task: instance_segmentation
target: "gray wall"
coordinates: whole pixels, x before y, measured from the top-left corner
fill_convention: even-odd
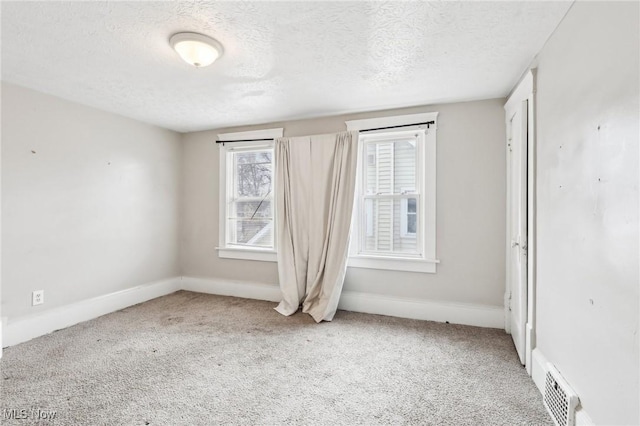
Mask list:
[[[10,318],[40,312],[70,303],[178,275],[179,271],[178,243],[181,166],[181,147],[179,134],[20,87],[2,83],[2,315]],[[45,304],[31,307],[31,291],[45,289]]]
[[[639,424],[639,370],[638,331],[639,309],[638,221],[639,97],[638,3],[576,2],[538,57],[537,122],[538,198],[537,336],[538,348],[548,360],[554,364],[577,391],[585,410],[597,424]]]
[[[502,306],[504,290],[505,192],[505,132],[503,99],[440,105],[267,124],[259,126],[221,129],[183,135],[183,224],[181,247],[183,276],[242,280],[276,285],[278,281],[276,263],[219,259],[215,249],[218,245],[218,149],[215,143],[217,133],[284,126],[285,137],[326,133],[345,130],[345,120],[412,113],[438,111],[437,172],[437,254],[441,262],[437,274],[410,273],[349,268],[344,289],[396,296],[497,306]]]

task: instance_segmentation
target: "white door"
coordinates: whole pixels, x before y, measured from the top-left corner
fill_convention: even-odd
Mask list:
[[[509,328],[521,363],[525,364],[526,345],[525,332],[527,317],[527,101],[525,100],[519,106],[508,122],[507,201],[507,274],[508,307],[509,311],[507,320],[510,324]]]

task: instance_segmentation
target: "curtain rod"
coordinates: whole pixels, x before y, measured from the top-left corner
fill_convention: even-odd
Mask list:
[[[431,125],[435,124],[435,121],[430,121],[426,122],[416,123],[383,127],[375,128],[360,130],[359,133],[365,132],[390,129],[415,126],[426,125],[428,129]],[[249,142],[254,142],[273,141],[275,138],[266,138],[262,139],[253,139],[231,140],[222,140],[224,141],[217,140],[216,143],[222,143],[223,145],[226,143]]]

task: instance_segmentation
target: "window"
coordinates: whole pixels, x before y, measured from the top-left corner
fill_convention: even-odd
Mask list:
[[[270,248],[274,248],[273,225],[273,187],[272,183],[273,171],[273,148],[240,148],[227,151],[227,162],[231,176],[228,181],[227,202],[227,223],[226,246],[240,246]]]
[[[275,261],[274,178],[274,162],[273,143],[268,141],[236,142],[220,146],[220,246],[218,250],[219,257],[256,260]],[[282,129],[273,129],[268,131],[233,133],[218,135],[219,140],[265,139],[282,136]]]
[[[360,148],[351,252],[349,266],[358,267],[426,272],[436,272],[435,245],[435,143],[437,113],[431,113],[378,119],[359,120],[347,122],[348,130],[359,130],[395,126],[401,127],[360,133]],[[430,126],[410,124],[434,121]]]
[[[417,160],[424,136],[424,130],[419,130],[387,132],[374,135],[361,134],[360,139],[363,152],[369,156],[374,153],[377,160],[374,164],[369,162],[363,167],[361,178],[362,182],[359,198],[360,203],[366,206],[363,213],[363,219],[367,232],[360,236],[359,254],[398,256],[416,256],[421,254],[416,238],[408,235],[409,227],[414,235],[420,226],[417,220],[417,210],[419,205],[421,188],[419,184],[420,167]],[[407,190],[407,185],[415,189]]]

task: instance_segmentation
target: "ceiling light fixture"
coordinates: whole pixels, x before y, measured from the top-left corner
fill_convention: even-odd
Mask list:
[[[201,34],[189,32],[176,33],[170,38],[169,42],[172,47],[180,56],[184,61],[198,68],[207,66],[211,64],[223,54],[223,48],[221,44],[212,38]]]

